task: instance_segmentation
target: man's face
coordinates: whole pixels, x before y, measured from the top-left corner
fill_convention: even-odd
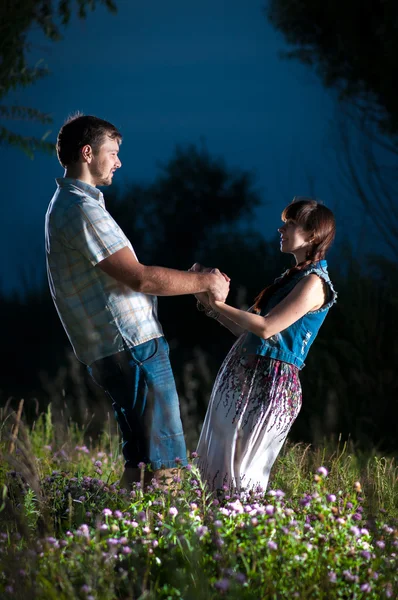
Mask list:
[[[112,139],[107,135],[97,151],[92,153],[92,157],[89,166],[90,173],[95,186],[104,186],[111,185],[113,179],[113,175],[116,169],[120,168],[122,163],[118,157],[119,147],[119,143],[116,139]]]

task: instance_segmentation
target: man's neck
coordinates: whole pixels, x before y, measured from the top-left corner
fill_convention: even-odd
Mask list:
[[[81,170],[79,169],[69,168],[65,170],[64,177],[67,178],[76,179],[84,183],[91,185],[92,187],[96,187],[96,185],[93,181],[89,173],[85,173]]]

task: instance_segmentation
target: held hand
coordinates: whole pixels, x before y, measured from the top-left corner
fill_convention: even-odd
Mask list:
[[[228,295],[230,286],[229,282],[229,278],[223,274],[217,269],[213,269],[209,272],[215,276],[210,283],[209,290],[209,300],[211,304],[215,299],[224,303]]]
[[[206,307],[206,308],[210,306],[209,297],[209,296],[206,292],[202,292],[194,295],[195,297],[202,305]]]
[[[220,306],[224,305],[225,303],[222,301],[215,300],[213,296],[209,295],[209,304],[210,308],[217,312],[219,311]]]

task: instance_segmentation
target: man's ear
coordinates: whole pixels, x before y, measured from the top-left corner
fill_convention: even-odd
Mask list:
[[[93,153],[92,148],[91,146],[87,144],[81,148],[81,154],[83,161],[88,163],[89,165],[91,162],[93,157]]]

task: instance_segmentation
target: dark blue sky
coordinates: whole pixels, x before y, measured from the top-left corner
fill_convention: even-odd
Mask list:
[[[89,16],[86,21],[75,20],[64,30],[64,41],[52,43],[37,32],[32,32],[32,59],[44,59],[52,74],[31,87],[11,94],[7,101],[38,108],[54,116],[53,139],[67,114],[79,110],[109,120],[119,127],[124,137],[120,155],[123,166],[114,179],[119,183],[149,180],[157,175],[157,163],[170,158],[176,144],[205,142],[210,153],[224,158],[228,165],[253,171],[258,188],[267,205],[258,212],[257,226],[268,236],[278,228],[280,212],[294,195],[315,195],[336,211],[341,237],[349,232],[343,201],[339,193],[339,171],[334,156],[332,119],[335,109],[333,100],[310,71],[297,63],[280,59],[279,52],[287,49],[282,39],[271,27],[263,14],[261,0],[171,0],[149,0],[145,3],[117,0],[118,12],[116,17],[101,7]],[[0,151],[3,199],[3,235],[0,239],[0,267],[2,288],[6,291],[20,289],[23,271],[31,283],[42,276],[44,263],[43,236],[44,215],[55,188],[54,178],[64,173],[56,158],[38,154],[33,161],[18,150],[3,147]],[[19,131],[42,133],[46,128],[19,125]]]

